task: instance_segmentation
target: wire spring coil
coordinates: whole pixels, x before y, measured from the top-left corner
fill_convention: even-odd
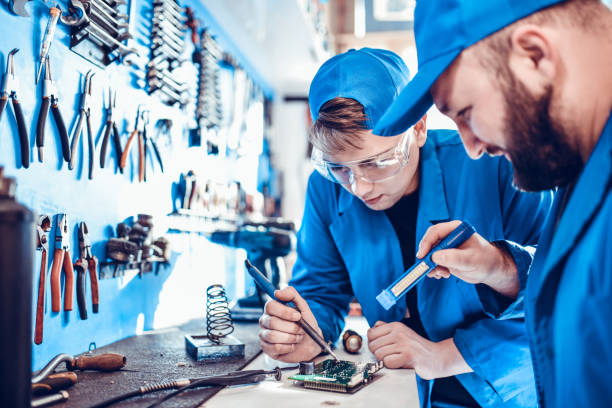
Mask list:
[[[219,343],[221,338],[225,337],[234,331],[234,326],[229,308],[229,304],[225,289],[221,284],[215,284],[208,287],[206,291],[206,323],[207,327],[206,329],[208,338],[215,343]]]

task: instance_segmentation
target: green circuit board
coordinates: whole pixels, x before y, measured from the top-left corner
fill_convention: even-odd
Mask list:
[[[288,378],[302,384],[305,388],[346,393],[352,393],[357,391],[370,382],[373,378],[375,373],[379,371],[383,366],[383,362],[354,362],[341,360],[328,359],[314,365],[314,373],[310,374],[296,374]]]

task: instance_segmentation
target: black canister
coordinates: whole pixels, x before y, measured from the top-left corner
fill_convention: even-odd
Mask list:
[[[17,408],[30,407],[31,352],[32,301],[33,259],[35,251],[35,230],[34,215],[30,210],[16,202],[14,196],[16,180],[3,177],[3,170],[0,166],[0,380],[0,401],[2,406]]]

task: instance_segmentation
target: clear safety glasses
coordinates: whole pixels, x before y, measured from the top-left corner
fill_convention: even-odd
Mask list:
[[[409,151],[414,139],[413,134],[413,130],[411,127],[402,137],[399,143],[390,149],[367,158],[348,162],[332,162],[324,158],[324,154],[319,149],[313,148],[311,159],[312,164],[319,173],[331,181],[341,184],[347,185],[351,185],[355,182],[356,178],[372,183],[384,181],[393,177],[398,174],[403,167],[407,164],[409,157]]]

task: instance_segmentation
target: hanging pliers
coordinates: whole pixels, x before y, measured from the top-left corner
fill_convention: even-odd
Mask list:
[[[22,166],[27,169],[30,163],[29,140],[28,134],[21,106],[18,99],[19,87],[19,83],[18,79],[15,75],[14,60],[14,54],[20,50],[15,47],[8,55],[6,71],[4,78],[4,83],[2,92],[0,98],[0,118],[6,106],[9,98],[11,98],[14,114],[17,124],[20,141]]]
[[[141,113],[140,106],[138,106],[137,114],[135,124],[134,130],[130,134],[126,143],[126,145],[122,153],[120,164],[120,168],[125,168],[130,148],[134,138],[138,136],[139,152],[138,151],[139,158],[139,181],[143,181],[144,177],[144,147],[141,140],[142,132],[141,126],[145,122],[143,117],[141,121],[141,117],[144,112]]]
[[[73,169],[76,162],[77,149],[84,121],[86,122],[88,136],[89,158],[89,170],[88,177],[91,181],[93,177],[94,153],[95,148],[90,117],[91,105],[90,99],[91,97],[91,90],[92,78],[95,74],[91,70],[86,74],[84,88],[81,98],[81,103],[78,121],[72,138],[69,168]]]
[[[45,61],[45,70],[43,98],[37,124],[36,143],[38,151],[38,160],[43,163],[43,158],[44,136],[46,120],[50,106],[60,137],[62,149],[63,157],[66,162],[70,162],[70,152],[68,136],[64,121],[58,107],[59,98],[57,89],[51,75],[49,56]]]
[[[65,278],[64,311],[71,311],[73,307],[73,297],[74,275],[73,266],[70,253],[69,236],[69,228],[68,217],[66,213],[58,215],[57,220],[55,242],[55,250],[51,273],[51,284],[52,306],[52,312],[60,312],[61,291],[60,280],[60,274],[63,267]]]
[[[107,147],[110,135],[112,130],[113,136],[113,142],[117,157],[117,163],[119,164],[121,159],[122,151],[119,133],[116,123],[113,118],[113,111],[116,105],[116,100],[117,94],[115,90],[114,95],[111,88],[109,88],[108,106],[106,110],[106,121],[104,134],[101,147],[100,160],[100,167],[104,168],[105,164]],[[123,173],[123,168],[119,167],[120,172]]]
[[[47,269],[47,264],[49,245],[48,233],[51,229],[51,220],[49,216],[41,215],[39,218],[37,225],[37,230],[38,240],[37,249],[42,251],[41,264],[38,293],[36,315],[34,344],[41,344],[43,339],[43,327],[45,303],[45,284]]]
[[[77,302],[81,319],[87,319],[86,297],[85,282],[86,281],[85,270],[89,272],[91,284],[92,302],[92,308],[94,313],[98,313],[99,298],[97,270],[98,264],[98,259],[91,253],[91,243],[88,234],[88,229],[85,222],[81,222],[78,230],[79,250],[80,258],[74,263],[74,268],[77,273]]]

